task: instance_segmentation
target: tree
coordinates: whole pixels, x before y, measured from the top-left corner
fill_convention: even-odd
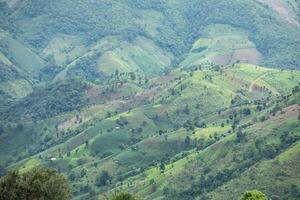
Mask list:
[[[72,181],[76,180],[77,177],[76,176],[75,172],[72,171],[69,175],[68,177],[70,181]]]
[[[106,171],[102,171],[96,178],[96,184],[99,188],[100,187],[108,185],[112,178],[108,172]]]
[[[118,194],[112,197],[110,200],[141,200],[138,198],[133,196],[133,195],[126,193],[121,193],[119,194]]]
[[[261,192],[257,190],[252,190],[254,191],[246,191],[244,194],[239,200],[267,200],[267,197]]]
[[[10,172],[5,176],[0,179],[0,200],[20,200],[18,199],[27,200],[37,199],[50,200],[67,200],[71,198],[69,185],[67,179],[63,176],[59,175],[56,171],[52,169],[40,168],[35,168],[27,173],[21,174],[17,171]]]
[[[291,193],[292,197],[299,198],[300,196],[300,191],[298,187],[296,187],[298,186],[293,184],[291,187]]]
[[[188,115],[189,114],[190,114],[189,106],[187,105],[185,105],[183,112]]]
[[[264,148],[260,149],[260,151],[263,157],[264,156],[266,158],[271,159],[275,158],[275,157],[277,154],[277,150],[275,145],[273,144],[268,144],[264,146],[262,147]]]
[[[130,72],[129,75],[130,75],[130,79],[133,81],[136,80],[136,74],[134,72]]]
[[[200,138],[197,143],[197,150],[201,150],[205,148],[205,139],[204,138]]]
[[[118,77],[119,75],[119,70],[117,68],[115,71],[115,76]]]
[[[191,143],[191,140],[189,136],[186,136],[185,141],[184,142],[186,147],[189,147]]]
[[[237,142],[241,142],[245,140],[246,134],[240,130],[238,130],[236,134]]]
[[[4,166],[0,165],[0,177],[5,175],[6,174],[6,170]]]
[[[162,135],[164,133],[162,132],[164,131],[160,130],[158,131],[159,135]]]
[[[2,124],[0,124],[0,135],[4,133],[4,129]]]
[[[245,108],[241,110],[241,113],[245,115],[246,115],[246,116],[251,114],[251,110],[249,108]]]
[[[165,164],[162,162],[159,167],[161,173],[163,173],[165,169]]]
[[[296,86],[292,89],[292,93],[295,94],[299,92],[300,92],[300,86]]]

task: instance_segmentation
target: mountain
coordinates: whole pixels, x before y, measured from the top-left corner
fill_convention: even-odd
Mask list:
[[[293,0],[168,0],[68,0],[62,1],[22,0],[0,0],[0,169],[20,169],[21,173],[40,165],[56,169],[69,178],[74,199],[96,199],[112,195],[119,191],[132,193],[146,200],[207,199],[236,199],[247,190],[257,189],[263,192],[271,199],[298,199],[300,195],[300,180],[298,167],[300,155],[300,129],[299,125],[300,95],[300,2]]]

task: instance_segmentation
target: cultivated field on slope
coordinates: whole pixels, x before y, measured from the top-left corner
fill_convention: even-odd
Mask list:
[[[118,187],[133,192],[138,189],[140,195],[153,199],[161,197],[167,185],[172,190],[172,184],[178,179],[182,179],[182,196],[189,190],[189,180],[183,179],[186,175],[185,169],[190,169],[189,163],[194,163],[200,157],[208,165],[217,165],[219,170],[225,169],[232,165],[233,154],[236,150],[227,147],[235,141],[235,134],[238,130],[232,130],[232,124],[236,123],[236,114],[240,124],[256,123],[242,131],[251,134],[247,136],[250,141],[243,143],[243,147],[251,146],[251,135],[264,127],[273,127],[263,132],[261,137],[268,137],[272,143],[278,141],[279,136],[273,137],[271,133],[275,126],[286,126],[288,130],[294,125],[297,112],[297,108],[293,108],[291,116],[289,110],[283,110],[286,114],[279,114],[274,117],[269,117],[267,113],[273,110],[272,104],[265,110],[261,111],[257,110],[255,101],[267,101],[266,99],[276,99],[278,94],[285,95],[298,83],[300,74],[296,71],[286,71],[274,70],[247,64],[240,64],[227,68],[223,68],[219,71],[199,70],[189,74],[183,71],[176,70],[169,75],[158,79],[149,80],[148,85],[143,85],[144,91],[140,90],[129,95],[128,99],[117,96],[109,101],[87,107],[79,112],[71,112],[67,115],[60,115],[52,119],[39,121],[37,129],[44,129],[43,133],[45,149],[20,162],[19,165],[24,165],[24,171],[36,165],[41,164],[57,168],[71,177],[72,186],[78,198],[84,198],[85,193],[81,188],[87,185],[94,191],[103,193]],[[107,187],[94,188],[94,178],[102,171],[108,171],[114,178],[112,184]],[[130,105],[131,95],[142,96],[152,94],[153,100],[146,103],[142,98],[141,104],[132,109],[126,109],[126,104]],[[28,141],[27,146],[35,147],[29,137],[19,134],[6,136],[16,141],[17,137],[21,141],[23,137],[27,137]],[[264,83],[261,90],[250,91],[252,84]],[[153,92],[157,86],[159,92],[147,94],[147,86]],[[163,162],[165,166],[165,172],[161,174],[159,167]],[[24,144],[20,143],[14,152],[21,151]],[[230,158],[224,160],[223,155],[229,151]],[[119,87],[120,92],[126,94],[127,88]],[[25,124],[25,129],[29,131],[33,124]],[[270,81],[271,78],[283,83],[287,82],[290,84],[279,84],[275,81]],[[47,138],[50,133],[57,135],[53,138]],[[219,195],[219,193],[204,192],[210,195]],[[93,92],[101,97],[101,90]],[[260,123],[255,121],[264,119],[261,117],[268,119]],[[209,186],[213,192],[217,186]],[[211,170],[211,174],[216,175],[217,171]],[[199,175],[206,169],[201,167]],[[281,134],[285,131],[279,130],[277,134]],[[8,146],[2,146],[3,149],[9,149]],[[205,150],[199,154],[199,149]],[[91,88],[98,87],[91,84]],[[57,124],[57,130],[53,124]]]

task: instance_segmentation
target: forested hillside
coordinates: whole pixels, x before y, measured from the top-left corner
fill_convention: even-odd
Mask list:
[[[300,3],[295,0],[78,0],[0,0],[0,176],[5,175],[11,170],[19,170],[20,177],[26,177],[36,167],[51,167],[68,178],[73,199],[100,199],[130,193],[145,200],[200,200],[237,199],[249,190],[260,190],[270,199],[300,199],[300,174],[298,169],[300,156]]]

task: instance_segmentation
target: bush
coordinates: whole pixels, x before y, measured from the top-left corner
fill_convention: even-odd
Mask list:
[[[251,191],[246,191],[244,194],[239,200],[267,200],[267,197],[262,192],[255,190]]]

